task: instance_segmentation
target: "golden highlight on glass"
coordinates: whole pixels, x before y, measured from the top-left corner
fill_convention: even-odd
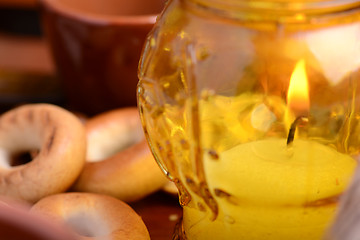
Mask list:
[[[357,163],[353,158],[359,155],[359,124],[360,38],[360,10],[358,1],[296,1],[267,1],[225,0],[172,0],[167,6],[148,38],[139,67],[138,102],[146,136],[155,157],[163,171],[178,187],[180,194],[179,198],[184,210],[182,239],[194,240],[217,239],[265,240],[321,240],[335,217],[338,201],[351,179]]]

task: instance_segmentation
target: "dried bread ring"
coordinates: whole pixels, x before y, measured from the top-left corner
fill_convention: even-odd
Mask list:
[[[80,176],[71,190],[78,192],[91,192],[104,194],[113,196],[127,202],[136,201],[162,188],[168,180],[161,171],[153,157],[151,152],[145,140],[138,111],[135,107],[112,110],[98,115],[88,120],[85,125],[87,136],[87,162]]]
[[[89,193],[80,193],[72,192],[53,195],[42,199],[33,206],[30,211],[33,213],[39,214],[55,222],[62,223],[71,228],[75,233],[79,239],[97,239],[118,240],[122,239],[131,240],[150,240],[149,233],[143,221],[132,208],[122,201],[112,197],[104,195]]]
[[[173,196],[178,197],[179,193],[178,188],[177,188],[175,183],[169,180],[168,183],[165,184],[162,189],[163,191]]]
[[[51,104],[28,104],[13,109],[3,114],[0,118],[0,194],[7,197],[32,203],[48,195],[65,191],[71,186],[80,173],[85,163],[86,145],[86,138],[84,128],[82,124],[73,114],[62,108]],[[31,151],[36,152],[36,156],[27,163],[17,162],[22,154]]]
[[[2,240],[70,240],[76,240],[75,235],[68,229],[60,225],[53,222],[49,221],[43,217],[39,216],[29,213],[28,207],[17,203],[7,202],[3,203],[1,198],[0,203],[0,231]]]

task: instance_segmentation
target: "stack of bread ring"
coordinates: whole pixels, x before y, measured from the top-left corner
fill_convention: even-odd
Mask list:
[[[127,203],[141,199],[150,194],[161,189],[168,189],[169,182],[155,162],[144,138],[138,111],[135,107],[117,109],[86,119],[81,119],[75,114],[61,107],[50,104],[28,104],[14,108],[0,116],[0,197],[20,202],[25,202],[31,206],[30,212],[43,215],[55,221],[59,221],[70,227],[76,234],[76,239],[150,239],[149,234],[145,225],[136,213]]]

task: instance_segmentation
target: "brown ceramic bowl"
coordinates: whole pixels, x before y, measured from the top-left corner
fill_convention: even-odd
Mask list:
[[[136,106],[136,86],[138,81],[137,74],[138,65],[143,45],[147,35],[153,26],[157,16],[164,8],[165,0],[81,0],[40,0],[41,10],[45,36],[47,36],[58,73],[63,85],[70,109],[92,115],[111,109],[127,106]]]
[[[30,8],[34,8],[36,6],[37,0],[0,0],[0,7],[20,7],[25,8],[23,7]]]

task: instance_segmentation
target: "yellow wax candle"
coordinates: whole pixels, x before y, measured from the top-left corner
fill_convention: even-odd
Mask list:
[[[265,240],[320,240],[333,218],[336,210],[336,201],[339,195],[343,192],[352,176],[356,163],[354,159],[331,148],[316,142],[297,139],[290,146],[286,146],[286,139],[275,139],[275,138],[241,144],[219,154],[219,159],[215,160],[207,155],[204,156],[204,165],[209,187],[216,198],[220,207],[218,219],[211,222],[209,213],[200,211],[194,207],[184,206],[184,226],[187,231],[187,236],[191,236],[191,240],[218,239]],[[225,193],[219,195],[215,191]]]

